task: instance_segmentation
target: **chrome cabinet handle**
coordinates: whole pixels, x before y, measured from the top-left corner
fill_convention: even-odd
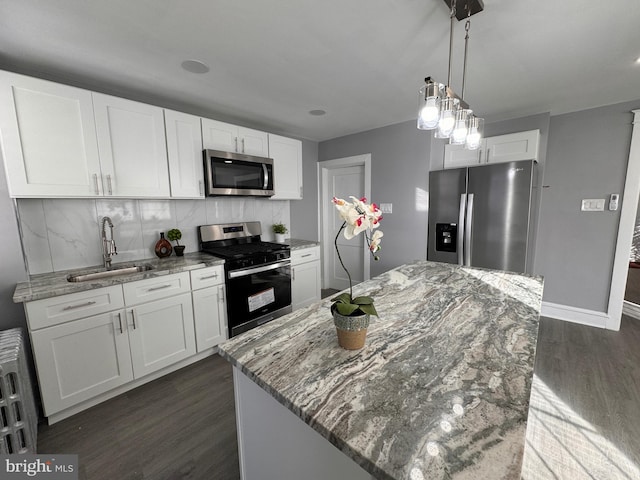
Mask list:
[[[63,308],[63,311],[67,311],[75,309],[89,306],[93,305],[97,303],[96,301],[89,301],[81,304],[71,305],[70,305]]]
[[[173,285],[167,284],[163,285],[157,286],[156,287],[152,287],[147,289],[148,292],[159,290],[167,288],[169,288]]]
[[[220,302],[223,303],[225,302],[225,291],[223,286],[220,286],[219,289],[219,293],[218,297]]]
[[[295,281],[295,268],[291,268],[292,277],[292,281]]]
[[[300,258],[303,258],[311,256],[313,254],[305,254],[300,256],[302,257]]]
[[[235,144],[235,151],[238,152],[238,137],[236,137],[234,138]]]
[[[111,174],[107,174],[107,178],[108,192],[109,195],[113,195],[112,188]]]
[[[242,143],[242,153],[245,153],[245,140],[243,137],[241,141]]]
[[[119,312],[116,314],[118,319],[119,325],[119,329],[121,334],[123,334],[123,327],[121,315]]]
[[[211,275],[199,277],[200,280],[204,280],[212,278],[218,278],[218,274],[217,273],[213,273],[215,274]]]
[[[98,195],[99,195],[98,178],[97,174],[94,173],[93,175],[95,194]]]
[[[490,161],[490,150],[491,149],[487,148],[486,155],[486,162],[489,163]]]
[[[478,163],[482,163],[482,150],[479,150],[479,156]]]
[[[132,325],[132,326],[134,330],[137,328],[136,325],[136,320],[134,310],[135,309],[131,309]]]
[[[204,192],[203,191],[203,181],[201,180],[199,180],[199,194],[202,196]]]

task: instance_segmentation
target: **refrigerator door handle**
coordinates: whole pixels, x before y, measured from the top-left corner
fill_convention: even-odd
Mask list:
[[[465,257],[464,266],[471,266],[472,256],[472,251],[471,249],[473,213],[474,198],[474,194],[468,194],[468,197],[466,213],[466,217],[464,233],[464,251]]]
[[[459,217],[458,222],[457,247],[457,258],[459,266],[464,264],[464,253],[465,249],[464,244],[465,220],[466,207],[467,203],[467,195],[463,193],[460,197]]]

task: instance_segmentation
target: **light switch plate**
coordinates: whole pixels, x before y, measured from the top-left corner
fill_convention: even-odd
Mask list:
[[[605,205],[605,199],[583,199],[581,209],[583,211],[604,211]]]

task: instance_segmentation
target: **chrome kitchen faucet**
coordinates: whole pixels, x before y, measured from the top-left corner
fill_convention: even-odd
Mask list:
[[[113,238],[113,225],[112,220],[108,217],[103,217],[101,225],[102,225],[101,230],[103,249],[103,254],[104,266],[106,269],[110,269],[112,260],[111,257],[113,255],[117,255],[117,250],[115,242]],[[109,226],[110,233],[109,235],[109,239],[107,239],[107,234],[106,229],[107,223]]]

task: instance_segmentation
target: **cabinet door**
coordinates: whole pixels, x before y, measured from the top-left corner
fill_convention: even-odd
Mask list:
[[[444,151],[444,168],[457,168],[477,165],[481,162],[483,149],[482,148],[475,150],[468,150],[464,148],[464,145],[457,145],[445,144]]]
[[[236,152],[240,151],[238,148],[239,141],[238,134],[238,126],[209,119],[201,118],[202,128],[203,149],[211,149],[229,152]]]
[[[202,135],[199,117],[169,110],[164,110],[170,181],[171,197],[176,198],[204,198],[204,177],[202,147]]]
[[[98,184],[100,172],[95,123],[90,92],[76,88],[0,71],[0,133],[10,195],[16,197],[93,196],[101,194]]]
[[[134,377],[139,378],[196,354],[192,303],[190,294],[186,293],[176,296],[140,305],[126,310]]]
[[[321,282],[320,261],[314,261],[298,265],[292,266],[292,309],[295,310],[307,306],[321,300]]]
[[[133,380],[133,376],[128,337],[125,324],[124,312],[119,310],[31,332],[31,337],[45,415],[46,417]]]
[[[539,130],[532,130],[517,133],[490,137],[486,138],[486,158],[488,163],[497,163],[524,160],[538,160],[539,134]]]
[[[157,107],[120,98],[94,93],[93,99],[104,192],[106,196],[137,197],[169,197],[170,193],[163,110]]]
[[[243,127],[238,127],[238,136],[239,140],[238,151],[245,154],[263,157],[269,157],[268,133]]]
[[[224,285],[219,285],[214,287],[210,287],[198,290],[192,292],[193,298],[194,314],[196,337],[196,343],[198,352],[216,346],[222,341],[228,338],[228,330],[226,318],[225,291]]]
[[[272,134],[269,134],[269,152],[270,156],[274,161],[274,184],[275,194],[270,199],[302,199],[302,145],[301,141]]]

